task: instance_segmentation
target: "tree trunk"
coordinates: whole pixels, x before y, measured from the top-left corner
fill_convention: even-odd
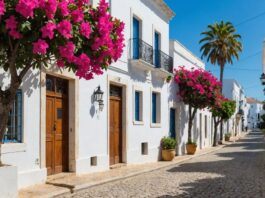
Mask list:
[[[221,119],[220,132],[220,140],[222,143],[223,139],[223,119]]]
[[[197,110],[195,107],[193,111],[192,112],[192,107],[189,105],[188,109],[189,113],[188,129],[188,142],[192,142],[191,133],[193,122],[193,120],[196,114]]]
[[[220,120],[219,122],[217,117],[214,117],[214,137],[213,146],[217,146],[217,134],[218,126],[220,122]]]
[[[220,67],[220,81],[222,86],[221,87],[221,94],[222,92],[223,81],[224,69],[224,64],[221,64]]]

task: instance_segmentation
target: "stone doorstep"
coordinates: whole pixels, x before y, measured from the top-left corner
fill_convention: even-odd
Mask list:
[[[55,197],[61,195],[69,195],[72,193],[83,190],[87,188],[119,180],[124,179],[143,174],[149,172],[155,171],[172,165],[179,164],[194,158],[214,152],[221,149],[227,145],[234,143],[232,142],[225,142],[225,143],[216,147],[211,147],[200,150],[197,151],[195,155],[189,155],[179,156],[175,157],[173,161],[169,162],[162,161],[151,163],[142,164],[136,165],[131,165],[121,166],[120,168],[112,169],[106,171],[100,172],[81,175],[79,176],[72,173],[65,174],[61,174],[57,176],[53,176],[48,178],[46,184],[34,186],[20,190],[19,197],[24,198],[38,197],[42,198],[51,197]],[[245,133],[239,139],[244,136],[248,134]]]

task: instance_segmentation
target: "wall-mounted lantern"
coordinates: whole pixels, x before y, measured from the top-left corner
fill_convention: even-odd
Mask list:
[[[263,90],[265,96],[265,87]]]
[[[263,72],[260,78],[262,85],[265,85],[265,74]]]
[[[104,107],[103,96],[104,92],[101,90],[100,86],[98,86],[96,91],[94,93],[94,101],[98,102],[100,112],[101,111],[102,111]]]

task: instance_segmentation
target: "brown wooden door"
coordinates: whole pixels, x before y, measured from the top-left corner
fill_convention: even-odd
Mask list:
[[[48,175],[55,174],[62,172],[68,171],[68,94],[67,96],[68,90],[68,82],[65,80],[57,78],[51,76],[47,76],[47,81],[46,86],[47,90],[46,101],[46,164]]]
[[[110,161],[110,165],[116,164],[122,162],[122,90],[120,87],[112,86],[110,88],[110,109],[109,122],[110,126],[109,151],[110,149],[109,155]]]

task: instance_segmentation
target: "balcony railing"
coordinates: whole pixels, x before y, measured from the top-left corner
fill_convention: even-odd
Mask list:
[[[153,50],[152,46],[148,44],[140,39],[136,38],[132,39],[131,38],[131,42],[132,48],[131,46],[132,52],[132,58],[135,59],[140,59],[152,65],[153,65]]]
[[[131,50],[132,59],[137,60],[142,60],[152,65],[156,68],[161,68],[171,73],[173,72],[173,58],[169,56],[160,50],[154,50],[152,46],[140,39],[134,38],[130,40],[131,48],[132,52]]]
[[[161,68],[171,73],[173,72],[173,58],[166,54],[160,50],[154,50],[154,63],[156,64],[154,64],[157,68]]]

